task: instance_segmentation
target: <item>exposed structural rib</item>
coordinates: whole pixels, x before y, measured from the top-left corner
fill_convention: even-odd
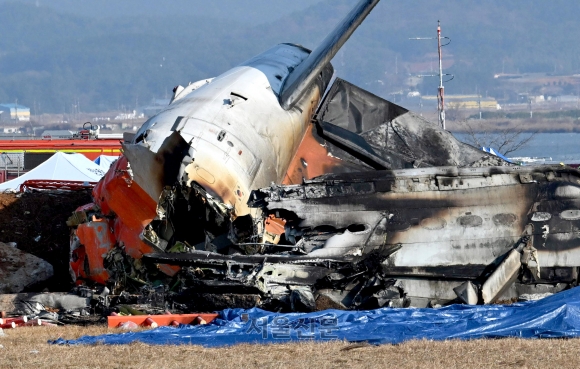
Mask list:
[[[329,63],[338,51],[349,38],[354,31],[363,21],[380,0],[361,0],[357,5],[331,33],[327,35],[323,41],[288,77],[285,82],[280,94],[279,100],[282,107],[287,110],[290,110],[312,83],[314,79],[321,71],[324,66]]]

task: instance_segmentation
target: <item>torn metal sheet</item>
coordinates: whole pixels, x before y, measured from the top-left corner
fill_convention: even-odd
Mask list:
[[[478,302],[478,293],[477,288],[471,281],[467,281],[453,289],[459,299],[464,303],[470,305],[476,305]]]
[[[124,153],[93,190],[94,203],[77,209],[71,220],[71,271],[76,281],[105,284],[114,292],[143,293],[143,289],[162,287],[160,300],[197,310],[236,306],[309,311],[327,308],[368,309],[381,307],[434,306],[456,302],[472,304],[493,302],[511,294],[543,293],[547,286],[563,285],[565,289],[577,284],[580,264],[580,171],[564,167],[517,167],[458,141],[448,132],[409,111],[338,78],[333,81],[330,60],[378,1],[362,0],[313,52],[295,44],[281,44],[214,78],[175,88],[171,104],[144,124],[130,142],[124,143]]]
[[[521,265],[521,254],[515,250],[512,250],[482,285],[482,298],[484,303],[493,303],[505,292],[516,279],[520,271]]]
[[[367,161],[375,168],[379,163],[385,169],[439,166],[474,166],[485,158],[485,166],[500,165],[508,165],[502,160],[486,155],[482,155],[482,151],[454,139],[451,133],[442,129],[418,115],[404,108],[370,93],[344,80],[337,78],[325,98],[318,110],[317,117],[322,129],[322,136],[326,137],[330,143],[338,147],[330,147],[330,152],[337,152],[341,149],[345,149]],[[348,144],[349,139],[345,133],[340,134],[340,130],[357,134],[359,142],[364,141],[359,150],[353,150],[355,143]],[[379,158],[379,162],[373,163],[371,158]]]

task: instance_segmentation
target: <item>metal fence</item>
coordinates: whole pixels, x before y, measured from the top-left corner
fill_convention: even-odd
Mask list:
[[[0,170],[11,171],[16,171],[21,172],[24,168],[24,152],[14,153],[8,153],[2,152],[0,155]]]

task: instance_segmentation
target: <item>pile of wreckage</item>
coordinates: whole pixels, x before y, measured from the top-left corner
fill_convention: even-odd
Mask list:
[[[555,293],[577,285],[580,262],[580,171],[564,166],[513,166],[497,157],[460,142],[448,132],[401,107],[334,76],[331,59],[379,0],[362,0],[315,51],[293,44],[281,44],[217,77],[175,88],[170,106],[148,120],[134,136],[126,138],[123,153],[93,190],[91,203],[78,207],[66,224],[71,228],[70,273],[76,284],[75,295],[49,295],[56,302],[37,301],[41,305],[79,312],[126,313],[134,309],[145,313],[211,311],[232,307],[259,307],[275,311],[310,311],[326,309],[370,309],[384,307],[428,307],[455,303],[482,304]],[[38,314],[27,306],[20,314]]]

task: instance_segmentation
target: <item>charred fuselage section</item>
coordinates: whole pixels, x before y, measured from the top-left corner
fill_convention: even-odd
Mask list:
[[[232,243],[226,247],[206,246],[206,250],[183,253],[158,253],[146,255],[146,259],[154,262],[180,265],[199,291],[215,289],[253,290],[258,306],[285,306],[304,310],[328,307],[367,308],[386,306],[426,306],[454,302],[489,303],[527,293],[555,292],[576,283],[580,254],[580,172],[573,169],[546,166],[533,168],[518,167],[459,168],[447,167],[368,172],[357,174],[323,176],[297,185],[278,185],[255,191],[251,197],[250,205],[261,209],[266,225],[262,239],[276,239],[278,244]]]

